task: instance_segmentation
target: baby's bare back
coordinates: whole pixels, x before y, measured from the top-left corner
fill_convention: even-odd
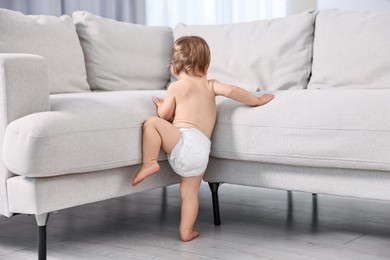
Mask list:
[[[196,128],[205,134],[210,139],[216,120],[216,112],[215,95],[212,87],[205,78],[192,78],[181,79],[170,86],[175,88],[174,91],[176,106],[173,124],[178,128]]]

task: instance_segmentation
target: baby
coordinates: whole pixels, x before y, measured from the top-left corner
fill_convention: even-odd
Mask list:
[[[181,206],[180,236],[182,241],[189,241],[200,235],[193,229],[198,213],[198,195],[200,184],[208,163],[211,144],[210,140],[216,120],[217,114],[215,96],[222,96],[230,98],[250,106],[261,106],[272,100],[275,96],[268,94],[258,97],[243,89],[236,86],[224,84],[216,80],[208,80],[206,76],[210,62],[210,49],[204,39],[196,36],[186,36],[176,40],[172,50],[171,71],[179,80],[172,83],[168,89],[166,99],[152,98],[157,107],[158,117],[152,117],[145,121],[143,128],[142,150],[143,161],[131,184],[135,186],[147,177],[155,173],[160,169],[157,159],[161,147],[168,155],[168,161],[175,172],[181,176],[180,191],[182,201]]]

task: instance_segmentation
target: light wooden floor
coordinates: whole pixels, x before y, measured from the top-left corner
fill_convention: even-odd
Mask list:
[[[180,198],[177,185],[120,198],[61,211],[50,216],[48,224],[48,259],[216,259],[365,259],[390,259],[390,203],[320,195],[313,202],[311,194],[294,192],[290,197],[286,191],[271,190],[223,184],[220,188],[220,196],[222,225],[216,228],[213,224],[211,197],[208,186],[205,182],[201,187],[200,202],[200,211],[197,224],[201,237],[191,242],[185,243],[179,241],[178,232]],[[34,217],[19,215],[10,219],[0,218],[0,260],[36,259],[36,227]]]

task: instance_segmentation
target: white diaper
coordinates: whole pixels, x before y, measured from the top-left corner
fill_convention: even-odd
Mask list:
[[[179,141],[168,156],[168,160],[173,170],[179,175],[185,177],[198,176],[203,175],[208,165],[211,143],[207,136],[197,129],[193,128],[180,128],[179,130],[181,133],[181,137]]]

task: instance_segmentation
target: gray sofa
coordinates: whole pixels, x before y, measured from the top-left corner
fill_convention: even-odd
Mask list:
[[[218,201],[218,188],[221,183],[228,183],[314,193],[386,200],[390,200],[390,134],[390,91],[390,44],[389,13],[363,13],[332,10],[328,11],[310,11],[284,18],[227,25],[191,26],[180,24],[174,29],[163,27],[151,27],[114,21],[85,12],[75,12],[72,17],[28,16],[0,8],[0,58],[1,134],[2,160],[0,179],[0,214],[10,217],[14,214],[32,214],[36,216],[39,236],[39,259],[46,259],[46,226],[50,212],[178,183],[180,178],[170,169],[165,153],[160,154],[161,171],[133,188],[130,182],[141,160],[141,132],[143,120],[157,114],[151,96],[163,97],[171,79],[169,68],[171,46],[175,38],[190,34],[201,35],[209,44],[213,55],[208,77],[239,85],[250,91],[272,92],[277,98],[265,106],[254,108],[244,106],[234,101],[218,98],[218,119],[212,138],[212,149],[210,161],[204,180],[210,183],[214,205],[215,224],[220,224]]]

